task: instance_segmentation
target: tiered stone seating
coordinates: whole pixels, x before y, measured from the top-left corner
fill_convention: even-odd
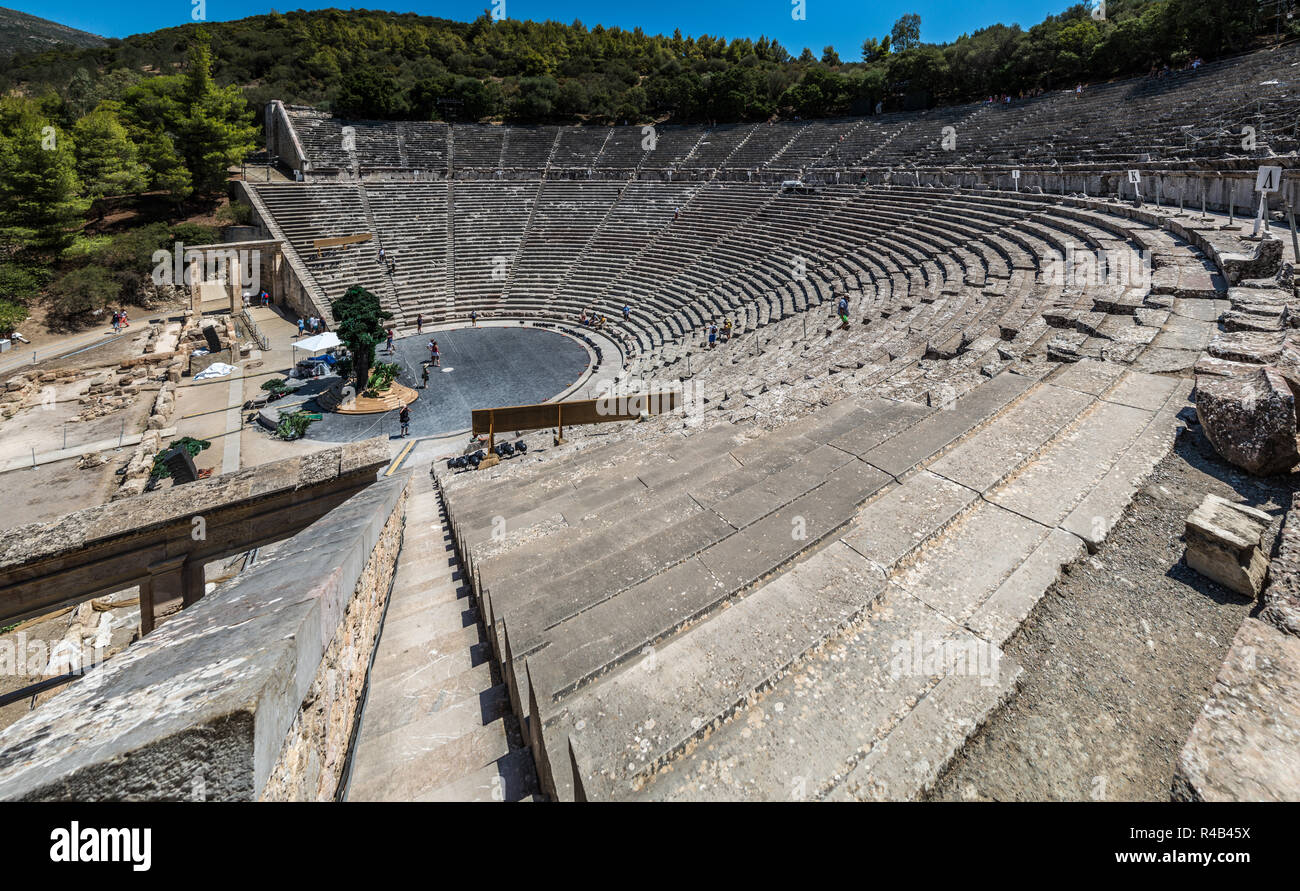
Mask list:
[[[556,143],[558,128],[552,127],[509,127],[505,133],[500,162],[500,167],[530,170],[544,169],[548,166],[552,150]]]
[[[494,170],[500,167],[506,127],[456,125],[451,128],[454,147],[452,162],[456,170]]]
[[[320,184],[272,184],[258,185],[257,194],[304,265],[327,303],[340,296],[352,285],[359,284],[391,302],[394,294],[377,254],[379,248],[365,214],[358,188],[352,185]],[[372,241],[351,245],[323,248],[318,253],[313,243],[319,239],[367,234],[372,236]],[[328,306],[321,306],[320,311],[328,313]]]
[[[1131,372],[1111,363],[1085,363],[1066,369],[1000,373],[940,406],[857,394],[823,407],[812,401],[794,421],[768,430],[752,419],[676,431],[666,425],[525,466],[441,480],[458,542],[468,558],[493,642],[539,758],[543,787],[557,798],[715,798],[912,797],[924,790],[971,729],[1011,691],[1018,670],[1000,648],[1063,563],[1083,548],[1076,527],[1090,536],[1113,521],[1110,504],[1168,442],[1172,416],[1187,395],[1175,380]],[[915,638],[917,647],[955,647],[895,673],[899,645]],[[506,538],[492,535],[492,517],[510,517]],[[975,570],[961,554],[991,557]],[[776,404],[772,389],[753,400]],[[717,380],[703,391],[717,399]]]
[[[445,183],[368,183],[363,186],[387,256],[395,262],[395,279],[402,315],[398,322],[410,326],[420,314],[428,321],[438,321],[449,316],[449,298],[447,228],[447,187]]]
[[[535,127],[344,121],[306,108],[290,107],[287,112],[317,175],[332,176],[338,171],[380,175],[389,168],[447,171],[546,170],[634,171],[656,177],[730,169],[732,177],[773,171],[794,174],[810,169],[845,171],[853,168],[948,167],[1032,164],[1128,164],[1147,160],[1283,154],[1300,148],[1293,122],[1300,113],[1300,98],[1290,86],[1289,72],[1300,58],[1300,46],[1291,44],[1206,64],[1199,69],[1090,85],[1077,97],[1072,89],[1036,97],[859,118],[714,126],[655,125],[655,150],[645,151],[643,127]],[[1258,147],[1252,151],[1242,147],[1242,127],[1254,127]],[[344,152],[342,127],[353,127],[356,152]],[[944,147],[944,127],[954,127],[955,147]]]
[[[507,285],[511,266],[518,252],[539,188],[538,182],[480,182],[457,182],[454,188],[455,203],[454,288],[457,316],[464,317],[471,311],[495,308]]]

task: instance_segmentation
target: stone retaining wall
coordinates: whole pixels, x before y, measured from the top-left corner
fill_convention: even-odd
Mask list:
[[[408,475],[373,484],[279,547],[274,554],[191,607],[36,710],[0,732],[0,800],[227,800],[332,798],[342,772],[370,656],[388,594],[402,533]]]

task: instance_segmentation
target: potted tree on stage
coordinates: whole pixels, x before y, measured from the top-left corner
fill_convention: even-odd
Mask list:
[[[355,378],[354,394],[349,398],[346,392],[342,403],[336,410],[342,413],[367,413],[388,411],[415,400],[417,393],[395,381],[401,366],[391,363],[375,363],[376,347],[388,337],[384,323],[394,316],[382,308],[379,298],[361,286],[355,285],[331,303],[336,325],[335,332],[351,354],[351,369]]]

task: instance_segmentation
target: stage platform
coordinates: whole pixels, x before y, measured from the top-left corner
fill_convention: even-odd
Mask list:
[[[411,406],[411,437],[439,436],[470,428],[471,409],[542,402],[562,393],[583,378],[592,359],[585,345],[568,335],[540,328],[494,326],[435,331],[396,340],[392,355],[381,345],[376,352],[376,362],[398,362],[402,367],[399,382],[416,389],[420,396]],[[395,437],[399,432],[397,410],[385,414],[357,415],[325,414],[322,420],[311,425],[307,435],[311,439],[335,442],[353,441],[384,434]],[[431,368],[428,389],[421,389],[421,362],[429,357],[428,341],[436,338],[441,352],[441,368]],[[313,410],[313,402],[303,407]]]

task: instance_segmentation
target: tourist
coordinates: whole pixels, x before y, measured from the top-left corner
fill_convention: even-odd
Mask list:
[[[431,361],[435,367],[440,367],[440,350],[436,340],[430,341]]]
[[[298,334],[299,338],[303,336],[305,327],[305,322],[303,318],[299,317],[297,321]]]
[[[847,296],[842,295],[837,304],[837,310],[841,323],[840,330],[847,330],[849,327],[849,306]]]
[[[712,349],[716,344],[718,329],[716,324],[711,322],[707,329],[708,341],[709,348]]]
[[[724,343],[729,342],[733,327],[732,320],[728,317],[724,321],[722,333],[722,338]]]
[[[115,334],[119,332],[120,326],[120,314],[115,311],[112,314],[111,324],[113,333]]]
[[[421,334],[424,322],[422,314],[418,314],[416,320],[417,334]]]
[[[630,316],[631,310],[629,305],[624,305],[622,312],[625,323],[626,322],[630,321]]]
[[[386,264],[386,253],[383,247],[381,246],[378,251],[378,257],[381,263],[382,264]]]
[[[409,435],[410,416],[409,406],[404,405],[399,415],[399,422],[401,426],[400,436],[405,437]]]
[[[386,344],[386,351],[391,354],[393,352],[394,340],[394,333],[392,328],[387,329]]]
[[[477,310],[472,310],[470,314],[471,322],[473,327],[477,327],[478,314]]]
[[[430,376],[429,363],[422,363],[422,374],[421,376],[422,380],[421,389],[427,389]]]
[[[120,318],[121,326],[125,328],[130,327],[129,319],[128,315],[125,309],[120,310]]]

